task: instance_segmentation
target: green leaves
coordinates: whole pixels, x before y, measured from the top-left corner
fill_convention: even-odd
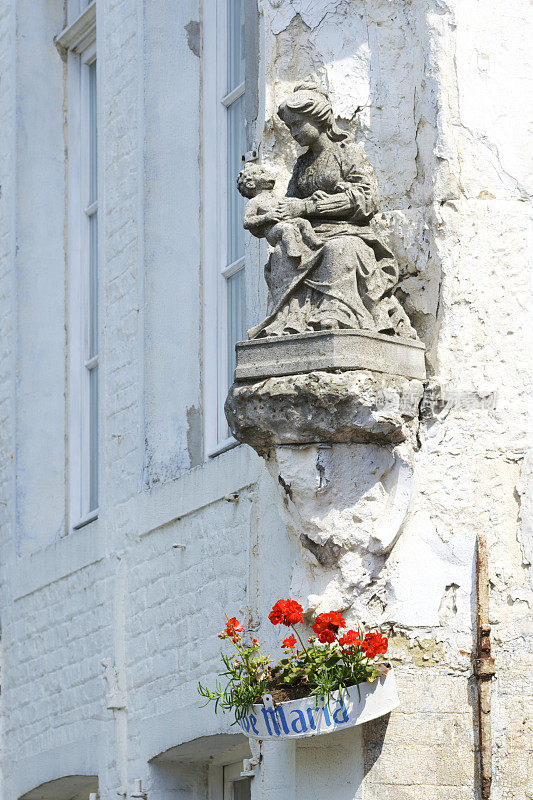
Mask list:
[[[302,651],[293,650],[296,638],[286,639],[284,643],[286,656],[274,665],[270,658],[261,655],[258,642],[255,637],[250,644],[245,644],[241,635],[243,628],[236,618],[227,618],[226,629],[218,636],[231,642],[236,651],[230,655],[220,654],[225,669],[219,676],[224,679],[223,684],[218,678],[213,691],[199,683],[198,693],[207,700],[203,703],[215,702],[215,714],[219,707],[224,711],[234,711],[236,722],[245,717],[255,702],[260,702],[262,695],[277,689],[304,688],[309,696],[325,696],[328,702],[332,693],[384,675],[388,670],[383,664],[369,663],[378,654],[384,654],[387,648],[387,638],[378,632],[368,633],[362,641],[362,633],[352,630],[341,636],[337,631],[332,633],[334,641],[312,637],[306,646],[293,624],[284,621],[289,612],[301,615],[301,605],[288,601],[278,601],[269,618],[276,612],[274,624],[290,624],[300,641]],[[317,616],[317,620],[323,618],[331,626],[339,618],[344,623],[342,617],[336,611]],[[280,604],[284,604],[281,610],[275,611]]]
[[[225,669],[220,676],[226,679],[225,687],[217,680],[213,691],[198,683],[198,693],[207,700],[202,707],[214,700],[216,714],[219,707],[224,711],[233,710],[237,721],[246,715],[255,700],[266,692],[266,681],[269,670],[270,658],[260,655],[258,643],[254,642],[250,645],[244,645],[239,636],[233,643],[237,652],[232,655],[221,653],[221,659]]]

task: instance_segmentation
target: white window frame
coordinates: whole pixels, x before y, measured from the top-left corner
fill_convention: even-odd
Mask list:
[[[68,350],[68,498],[69,530],[79,529],[98,518],[98,506],[90,508],[91,468],[90,415],[90,372],[98,367],[98,346],[95,354],[89,359],[89,339],[90,220],[98,211],[98,194],[94,202],[90,203],[89,152],[90,148],[89,125],[89,67],[96,61],[96,0],[87,5],[83,0],[72,0],[68,7],[69,26],[56,38],[56,45],[66,50],[68,86]],[[97,242],[96,255],[98,264],[99,246]]]
[[[234,800],[234,791],[233,791],[235,783],[242,781],[243,782],[247,782],[251,784],[251,777],[242,777],[241,774],[243,767],[242,761],[224,766],[223,772],[224,780],[224,789],[223,800]]]
[[[251,783],[252,777],[242,777],[241,773],[243,769],[243,762],[241,760],[218,767],[210,765],[208,772],[209,777],[208,784],[209,791],[208,792],[209,800],[234,800],[234,784],[241,781]]]
[[[227,107],[245,93],[245,80],[226,95],[227,65],[227,0],[213,0],[208,4],[204,3],[203,22],[203,116],[202,157],[203,204],[204,346],[204,421],[206,457],[213,457],[239,444],[234,438],[226,435],[227,425],[224,413],[224,403],[228,388],[227,369],[228,360],[227,339],[227,279],[241,269],[245,270],[245,253],[230,265],[226,264],[227,244]],[[208,61],[204,55],[216,53],[216,58]]]

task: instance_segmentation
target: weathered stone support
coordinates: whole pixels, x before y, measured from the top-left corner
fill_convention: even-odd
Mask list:
[[[314,371],[308,374],[279,377],[253,383],[236,382],[231,388],[226,404],[226,412],[233,434],[256,449],[264,458],[279,491],[288,534],[301,544],[301,558],[293,565],[291,594],[299,599],[310,613],[333,608],[341,609],[358,621],[368,621],[370,596],[390,551],[399,537],[408,512],[413,488],[413,466],[418,424],[418,410],[424,387],[420,381],[366,371],[332,372]]]
[[[340,443],[397,444],[411,440],[416,433],[418,422],[418,411],[423,392],[423,383],[418,380],[410,380],[400,376],[360,370],[328,372],[316,369],[304,374],[275,377],[253,382],[236,381],[230,389],[225,408],[232,434],[240,441],[248,444],[262,454],[275,445],[295,445],[309,443]]]

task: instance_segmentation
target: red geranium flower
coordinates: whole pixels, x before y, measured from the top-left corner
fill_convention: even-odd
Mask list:
[[[365,636],[361,646],[367,658],[373,658],[377,655],[386,653],[388,646],[388,641],[387,637],[377,631],[367,633]]]
[[[296,638],[294,636],[290,636],[283,641],[282,646],[284,648],[288,648],[293,649],[297,642]]]
[[[273,625],[282,624],[289,626],[294,625],[300,622],[303,622],[303,608],[298,602],[288,599],[287,600],[279,599],[274,605],[269,615],[269,619]]]
[[[224,630],[219,634],[219,638],[230,638],[234,643],[240,638],[239,635],[243,630],[242,624],[238,621],[236,617],[234,617],[227,620],[226,626]]]
[[[344,648],[360,647],[362,645],[362,641],[358,632],[350,629],[339,640],[339,644]]]
[[[340,613],[333,611],[317,615],[315,622],[312,627],[314,632],[318,635],[318,640],[322,643],[331,643],[335,641],[339,628],[343,628],[346,624],[344,619]]]

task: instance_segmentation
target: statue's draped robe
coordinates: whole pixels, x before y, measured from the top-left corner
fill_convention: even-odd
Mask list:
[[[333,143],[317,157],[309,150],[297,159],[286,196],[307,200],[318,190],[339,197],[338,208],[319,215],[307,214],[317,235],[325,243],[316,251],[309,251],[308,257],[295,264],[279,244],[271,253],[265,272],[270,294],[269,313],[264,323],[249,332],[251,337],[297,333],[333,327],[372,330],[387,333],[397,333],[399,305],[390,295],[398,280],[398,266],[395,257],[368,224],[377,209],[377,184],[373,170],[362,148],[354,143]],[[407,334],[410,327],[407,319],[400,309],[401,321]]]

